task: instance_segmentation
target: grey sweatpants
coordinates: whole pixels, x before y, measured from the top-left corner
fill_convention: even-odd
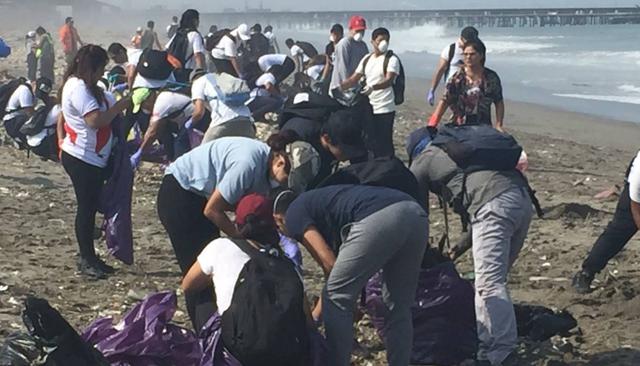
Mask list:
[[[220,124],[210,126],[205,133],[203,139],[202,144],[209,142],[222,137],[232,137],[230,136],[242,137],[255,138],[256,134],[256,129],[253,121],[247,118],[237,118]]]
[[[475,306],[479,343],[478,360],[490,360],[492,365],[498,365],[517,347],[517,330],[514,309],[506,286],[508,272],[516,259],[524,243],[532,217],[532,205],[526,188],[515,188],[502,193],[482,206],[472,218],[473,253],[475,276]]]
[[[412,345],[412,320],[410,307],[414,300],[420,264],[428,243],[428,216],[417,203],[412,201],[406,201],[393,204],[350,225],[350,230],[342,244],[334,266],[328,278],[323,293],[323,313],[329,349],[328,364],[334,366],[349,366],[353,341],[353,317],[357,299],[369,278],[381,269],[383,270],[383,300],[391,313],[385,320],[387,344],[386,344],[388,364],[392,366],[405,366],[409,364]]]

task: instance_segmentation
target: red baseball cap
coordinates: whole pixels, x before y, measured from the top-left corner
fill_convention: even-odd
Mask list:
[[[349,23],[349,29],[358,31],[360,30],[364,30],[367,28],[365,19],[361,16],[355,15],[350,18]]]
[[[249,215],[254,215],[260,221],[267,223],[272,223],[274,228],[276,225],[273,216],[273,205],[272,201],[263,195],[256,193],[245,195],[238,203],[235,210],[236,220],[235,218],[236,224],[241,226],[245,224]]]

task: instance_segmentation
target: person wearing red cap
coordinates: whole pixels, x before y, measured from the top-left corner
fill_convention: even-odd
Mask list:
[[[351,17],[349,23],[349,36],[341,39],[335,47],[334,58],[334,67],[330,87],[330,91],[339,88],[342,82],[350,77],[355,71],[360,62],[369,52],[367,45],[363,40],[365,31],[367,28],[365,18],[356,15]]]
[[[251,259],[250,253],[260,250],[278,258],[287,258],[280,246],[280,240],[273,214],[273,202],[263,195],[254,193],[245,196],[238,202],[235,212],[235,224],[240,235],[239,239],[219,238],[209,243],[199,255],[183,279],[181,287],[186,293],[197,293],[212,283],[214,288],[217,311],[222,321],[219,326],[225,327],[225,319],[232,319],[235,315],[232,305],[247,301],[247,297],[234,299],[234,293],[244,268]],[[308,339],[302,339],[307,332],[307,327],[312,324],[308,313],[305,309],[306,300],[302,280],[296,271],[293,262],[279,261],[277,280],[297,286],[297,294],[288,305],[293,307],[287,311],[287,319],[291,327],[280,335],[295,337],[295,342],[292,338],[280,340],[290,353],[286,354],[272,350],[262,355],[268,359],[259,364],[295,365],[308,364]],[[291,291],[291,287],[276,287],[275,291]],[[269,320],[257,318],[256,323],[261,324]],[[243,360],[243,354],[231,353],[239,359]],[[289,265],[291,269],[287,272],[281,271]],[[276,297],[289,295],[281,292]],[[228,318],[227,310],[234,315]]]

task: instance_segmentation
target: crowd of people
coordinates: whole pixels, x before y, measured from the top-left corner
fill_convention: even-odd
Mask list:
[[[353,15],[345,29],[338,23],[329,29],[330,41],[322,54],[309,42],[285,39],[286,53],[281,50],[271,26],[240,24],[232,28],[210,27],[207,35],[200,34],[200,13],[190,8],[166,26],[167,45],[161,45],[153,20],[136,30],[129,47],[114,42],[107,49],[82,41],[70,17],[58,33],[68,67],[54,98],[54,41],[42,26],[26,35],[28,77],[14,80],[6,88],[2,115],[5,130],[19,147],[61,164],[72,182],[76,198],[75,233],[79,248],[78,271],[91,278],[105,279],[116,270],[95,254],[95,227],[102,189],[114,172],[115,135],[125,136],[130,164],[116,168],[136,170],[143,159],[167,165],[157,196],[157,211],[182,273],[188,316],[197,331],[217,312],[222,317],[223,339],[227,322],[247,310],[234,300],[244,280],[257,274],[248,270],[259,255],[290,259],[292,281],[302,283],[300,248],[291,241],[300,243],[323,270],[326,281],[319,301],[312,305],[300,297],[288,315],[302,316],[309,328],[324,323],[329,365],[350,365],[354,314],[363,288],[374,274],[382,272],[384,301],[389,311],[385,319],[387,360],[391,366],[408,366],[411,356],[412,326],[411,309],[424,256],[429,256],[429,193],[434,194],[463,217],[474,262],[475,282],[475,311],[479,345],[476,357],[479,365],[518,365],[516,318],[507,286],[507,276],[525,242],[536,202],[520,164],[522,150],[504,128],[505,108],[499,74],[487,67],[487,50],[475,27],[463,28],[460,38],[444,49],[427,94],[427,102],[437,107],[424,126],[408,136],[409,168],[396,158],[393,138],[395,115],[404,98],[404,72],[400,56],[391,52],[392,33],[381,27],[369,31],[365,18]],[[580,292],[587,292],[594,277],[640,227],[640,169],[635,161],[615,215],[573,283]],[[264,141],[256,140],[256,121],[278,124],[279,130]],[[254,362],[229,335],[229,350],[247,366]],[[291,351],[278,364],[300,365],[305,355]],[[293,329],[288,335],[292,351],[308,344]],[[505,146],[503,156],[487,156],[483,145]],[[435,96],[441,79],[446,82],[441,99]],[[471,141],[474,149],[462,151],[462,141]],[[448,125],[439,122],[448,113]]]

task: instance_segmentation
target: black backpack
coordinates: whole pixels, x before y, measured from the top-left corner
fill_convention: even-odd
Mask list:
[[[484,124],[471,124],[459,125],[449,124],[441,127],[432,142],[433,145],[442,148],[457,165],[467,173],[484,170],[506,171],[515,169],[523,149],[511,135],[498,131],[490,125]]]
[[[149,79],[158,80],[165,80],[170,76],[174,69],[173,65],[168,61],[168,52],[150,49],[145,49],[142,53],[139,61],[136,67],[136,71],[142,76]]]
[[[275,249],[268,250],[256,248],[244,240],[232,240],[236,245],[251,258],[240,272],[234,291],[231,306],[222,314],[222,339],[225,346],[244,366],[261,366],[265,365],[298,366],[310,364],[310,347],[306,319],[303,311],[304,293],[303,285],[291,261],[280,251]]]
[[[205,50],[210,51],[217,47],[219,43],[224,36],[228,36],[232,41],[236,42],[236,38],[231,34],[231,29],[225,28],[218,30],[206,38],[205,45]]]
[[[36,110],[30,119],[23,124],[19,129],[20,133],[26,136],[32,136],[37,134],[44,130],[47,117],[54,105],[53,104],[48,106],[42,106],[36,109]],[[54,126],[50,128],[56,128]]]
[[[444,79],[446,84],[447,78],[448,80],[451,64],[451,62],[454,56],[456,47],[456,43],[452,43],[449,47],[448,57],[446,67],[444,74]]]
[[[381,157],[353,164],[339,170],[323,180],[317,188],[333,185],[349,184],[379,186],[395,189],[406,193],[414,198],[424,207],[426,206],[425,197],[424,193],[420,192],[417,180],[412,172],[406,167],[402,161],[395,157]]]
[[[181,68],[185,68],[185,66],[190,59],[194,56],[193,52],[189,55],[187,55],[189,44],[188,33],[194,30],[188,29],[178,29],[167,49],[167,52],[178,60],[179,60],[181,64]],[[199,32],[197,36],[200,36]]]
[[[305,55],[310,58],[310,59],[315,57],[319,54],[317,50],[311,43],[303,41],[297,41],[295,44],[302,49]]]
[[[19,86],[25,84],[31,91],[31,88],[27,80],[23,77],[18,77],[20,78],[13,79],[6,83],[0,86],[0,119],[2,119],[7,112],[5,111],[10,98],[15,91]],[[13,110],[8,113],[14,112]]]
[[[403,65],[398,56],[396,55],[399,61],[400,69],[398,74],[393,84],[394,98],[394,105],[400,105],[404,103],[405,97],[404,97],[406,85],[406,79]],[[385,59],[383,63],[383,71],[384,75],[386,75],[390,58],[394,55],[393,51],[389,50],[385,55]],[[367,64],[372,54],[369,54],[365,59],[363,63],[363,70],[365,70]]]

